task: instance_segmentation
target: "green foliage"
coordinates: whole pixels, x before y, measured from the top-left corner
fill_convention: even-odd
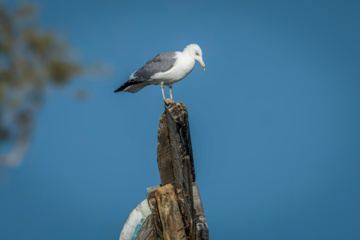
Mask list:
[[[76,62],[71,59],[71,50],[67,44],[52,32],[43,30],[38,27],[35,20],[36,9],[33,5],[25,4],[18,6],[14,11],[8,10],[4,5],[0,3],[0,57],[1,61],[0,74],[0,81],[5,81],[7,86],[16,87],[23,87],[27,86],[46,87],[47,84],[54,83],[61,86],[74,76],[81,73],[81,66]]]
[[[37,110],[42,104],[44,92],[48,86],[65,86],[73,77],[82,73],[83,69],[82,65],[74,59],[72,50],[65,40],[61,38],[52,31],[46,31],[40,28],[36,17],[37,13],[35,5],[23,3],[12,9],[0,1],[0,143],[18,139],[24,139],[25,135],[30,133],[32,120]]]

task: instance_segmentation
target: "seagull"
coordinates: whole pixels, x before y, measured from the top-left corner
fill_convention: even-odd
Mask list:
[[[172,85],[186,77],[193,69],[196,61],[198,61],[205,71],[205,65],[202,58],[202,51],[198,44],[188,44],[182,52],[168,52],[160,54],[150,60],[142,67],[136,71],[130,76],[129,80],[116,90],[114,92],[124,91],[127,92],[135,93],[148,85],[158,85],[160,84],[163,97],[165,101],[164,84],[170,87],[169,91],[171,100],[173,99],[172,92]]]

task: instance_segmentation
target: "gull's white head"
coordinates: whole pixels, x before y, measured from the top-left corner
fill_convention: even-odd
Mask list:
[[[202,66],[205,71],[205,65],[202,58],[202,51],[198,44],[191,44],[186,46],[183,52],[188,54],[195,60],[199,62]]]

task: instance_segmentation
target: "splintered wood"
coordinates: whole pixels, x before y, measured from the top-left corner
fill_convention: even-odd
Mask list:
[[[209,239],[208,233],[208,229],[196,181],[194,163],[191,140],[187,109],[185,104],[181,102],[176,103],[168,99],[165,103],[165,110],[160,119],[158,134],[158,141],[157,156],[161,182],[162,186],[173,185],[177,203],[181,214],[187,239],[195,240],[196,239]],[[162,211],[160,205],[157,204],[159,213]],[[166,230],[162,224],[162,235]],[[166,239],[164,234],[164,239]]]
[[[163,230],[163,238],[166,240],[180,240],[187,237],[186,235],[182,218],[174,189],[173,184],[167,184],[159,189],[155,194],[156,199]]]
[[[173,184],[176,192],[178,202],[183,218],[187,235],[191,239],[195,239],[195,232],[194,211],[192,191],[192,181],[195,180],[195,174],[189,126],[187,110],[185,105],[181,102],[178,103],[170,102],[166,104],[164,113],[161,115],[158,133],[158,164],[160,175],[162,185]]]
[[[140,228],[136,228],[138,232],[134,232],[132,236],[136,236],[136,240],[184,240],[188,239],[193,240],[209,240],[209,232],[195,176],[194,163],[187,109],[184,103],[166,99],[165,104],[165,109],[160,118],[158,136],[157,156],[161,185],[147,188],[147,199],[149,207],[152,213],[145,221],[139,223]]]
[[[136,238],[136,240],[156,240],[156,231],[153,224],[154,219],[153,221],[154,216],[152,215],[150,215],[146,220],[142,226]]]
[[[175,103],[168,100],[165,104],[165,109],[160,118],[158,134],[158,143],[157,154],[159,171],[162,185],[175,182],[175,174],[174,164],[179,164],[177,160],[187,157],[190,164],[190,169],[185,169],[188,171],[184,174],[191,175],[191,182],[195,182],[196,178],[195,177],[194,161],[193,156],[187,109],[185,104],[181,102]]]

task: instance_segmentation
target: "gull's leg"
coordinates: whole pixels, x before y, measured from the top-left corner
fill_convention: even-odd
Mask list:
[[[172,99],[173,99],[172,92],[172,84],[169,89],[170,97]]]
[[[164,87],[164,82],[161,82],[161,85],[160,83],[163,97],[164,102],[165,100]]]

